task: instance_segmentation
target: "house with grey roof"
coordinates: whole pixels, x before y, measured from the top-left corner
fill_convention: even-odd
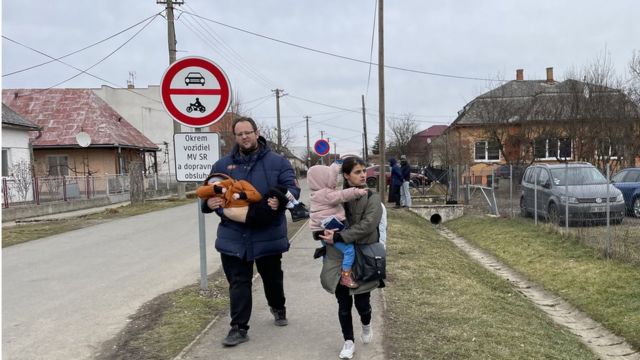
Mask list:
[[[464,106],[453,123],[445,130],[444,135],[437,142],[438,155],[449,165],[467,165],[471,176],[487,177],[499,164],[527,165],[536,162],[583,161],[590,162],[602,169],[609,165],[613,168],[631,166],[640,162],[640,110],[621,90],[604,85],[571,79],[556,81],[553,76],[553,68],[547,68],[547,80],[524,80],[524,72],[520,69],[516,71],[516,79],[505,83],[479,96]]]

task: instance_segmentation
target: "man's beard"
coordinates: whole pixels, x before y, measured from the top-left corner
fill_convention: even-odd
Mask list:
[[[246,155],[251,153],[257,150],[258,148],[258,144],[256,141],[255,145],[250,148],[244,148],[240,147],[240,151],[244,154]]]

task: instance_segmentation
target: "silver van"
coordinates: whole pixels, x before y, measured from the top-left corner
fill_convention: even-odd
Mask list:
[[[545,217],[551,223],[564,224],[565,220],[566,203],[568,202],[568,210],[569,222],[588,222],[605,221],[607,216],[607,190],[609,198],[609,214],[611,223],[621,223],[625,215],[625,205],[622,193],[607,181],[600,171],[589,163],[571,163],[567,165],[563,164],[535,164],[527,168],[522,180],[522,188],[520,200],[521,216],[531,216],[537,207],[537,216]]]

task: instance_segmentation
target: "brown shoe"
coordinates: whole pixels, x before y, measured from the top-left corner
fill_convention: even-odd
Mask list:
[[[352,289],[360,287],[359,286],[359,284],[354,280],[352,275],[352,271],[348,270],[350,271],[343,271],[341,272],[340,283],[342,285]]]

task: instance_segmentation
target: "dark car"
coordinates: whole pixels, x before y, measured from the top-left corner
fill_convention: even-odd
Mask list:
[[[375,165],[367,168],[366,171],[366,182],[369,187],[376,187],[377,185],[379,173],[379,165]],[[410,186],[419,186],[426,182],[426,179],[424,175],[417,173],[411,172],[410,177],[411,181]],[[385,181],[388,187],[390,180],[390,167],[386,164],[385,169],[386,180]]]
[[[617,173],[612,179],[613,185],[622,192],[628,213],[640,218],[640,168],[627,168]]]

